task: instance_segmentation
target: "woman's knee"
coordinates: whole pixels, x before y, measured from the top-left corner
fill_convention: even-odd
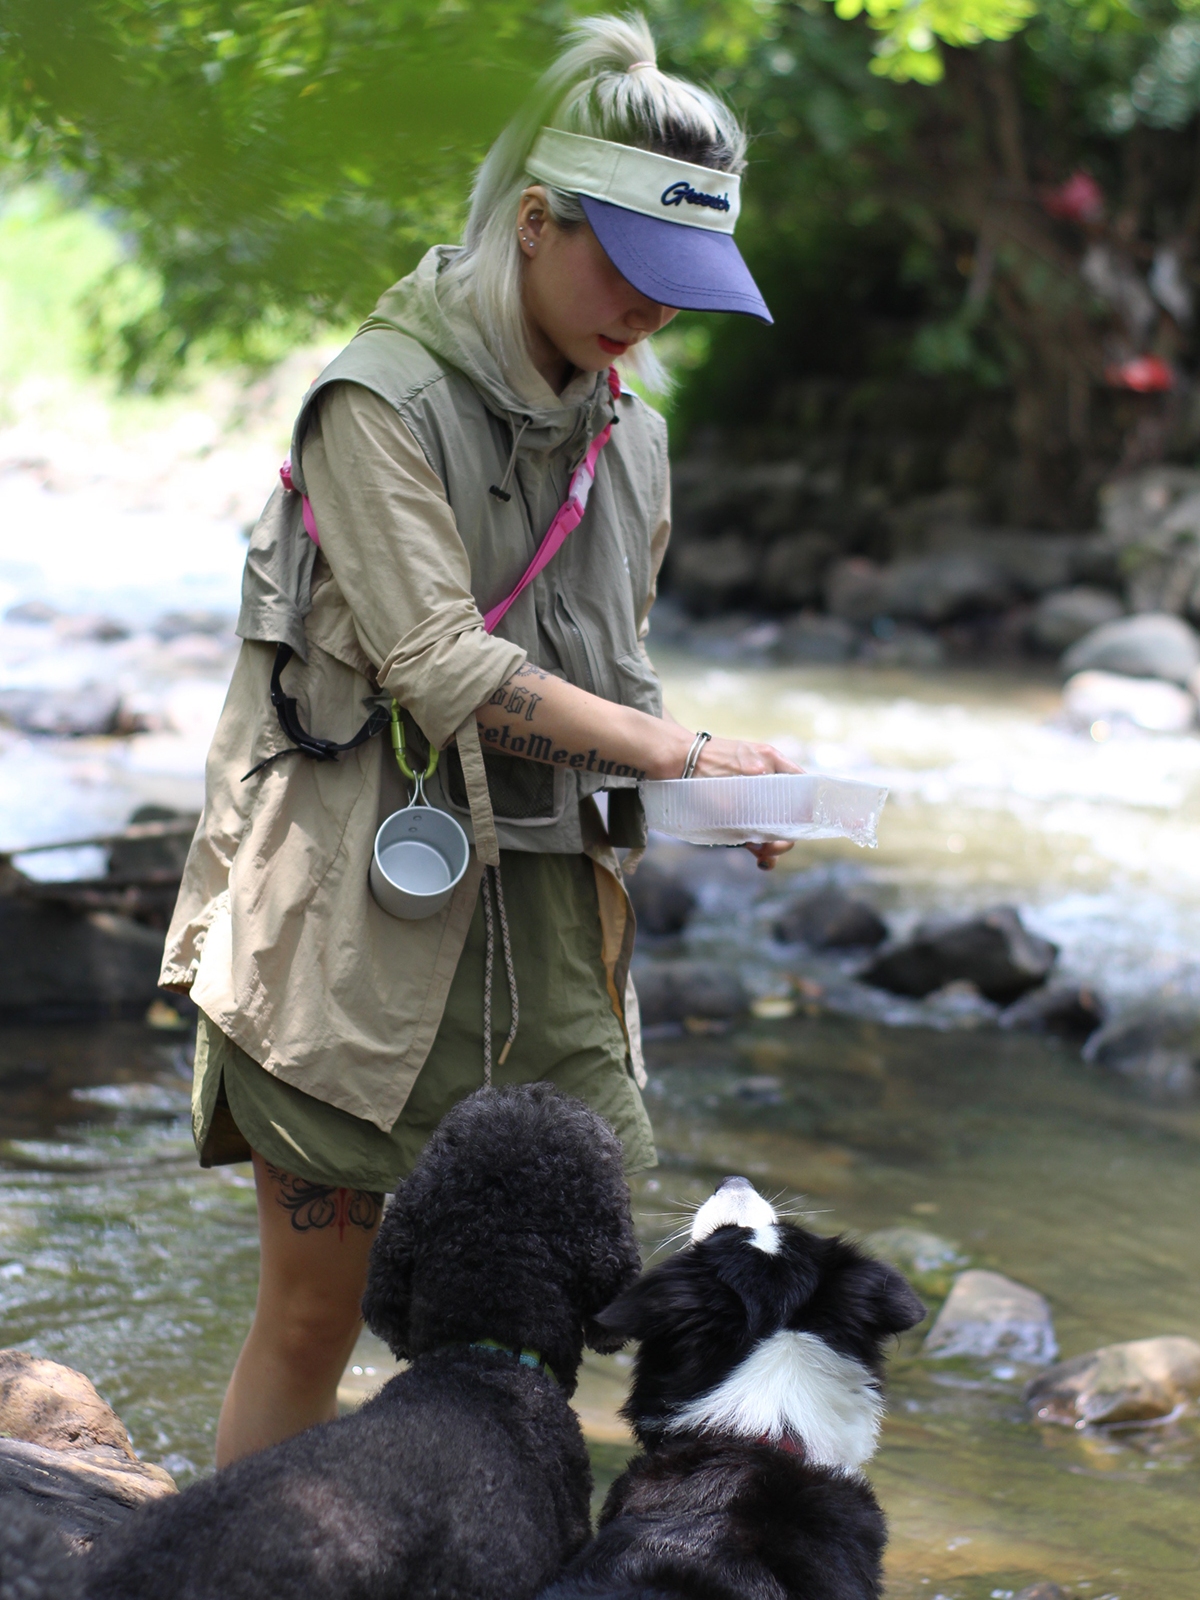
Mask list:
[[[331,1371],[339,1372],[357,1335],[361,1321],[358,1297],[321,1295],[306,1287],[299,1292],[261,1296],[255,1318],[255,1335],[271,1347],[276,1357],[295,1374],[307,1373],[314,1379],[327,1377]]]

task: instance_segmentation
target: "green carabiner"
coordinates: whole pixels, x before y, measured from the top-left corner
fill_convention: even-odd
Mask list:
[[[423,774],[416,774],[409,765],[402,721],[398,702],[392,699],[390,716],[390,730],[391,742],[398,766],[406,779],[411,782],[428,780],[437,768],[439,753],[437,748],[430,745],[429,765]]]

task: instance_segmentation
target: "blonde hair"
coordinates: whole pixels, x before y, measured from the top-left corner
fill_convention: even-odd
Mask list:
[[[468,295],[485,341],[517,393],[536,393],[540,383],[529,355],[521,293],[521,255],[516,229],[521,194],[535,181],[524,167],[539,130],[545,126],[626,144],[720,171],[740,172],[745,164],[746,135],[734,113],[711,93],[657,69],[655,42],[644,16],[633,12],[621,16],[603,15],[582,20],[567,32],[564,52],[543,75],[527,105],[498,137],[478,171],[463,239],[464,250],[448,271],[448,286]],[[546,185],[547,207],[556,225],[572,229],[586,220],[577,195]],[[651,387],[663,387],[664,371],[647,341],[630,350],[622,362]]]

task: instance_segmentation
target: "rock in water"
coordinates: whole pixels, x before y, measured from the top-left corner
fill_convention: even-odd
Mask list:
[[[1120,601],[1109,591],[1085,584],[1053,591],[1042,596],[1035,608],[1029,624],[1029,636],[1032,642],[1041,649],[1058,654],[1098,627],[1117,619],[1124,613]]]
[[[1057,1350],[1050,1309],[1042,1295],[995,1272],[973,1269],[960,1273],[923,1346],[924,1355],[939,1358],[961,1356],[988,1359],[1002,1357],[1016,1361],[1041,1364],[1053,1361]]]
[[[121,1521],[138,1505],[176,1491],[174,1481],[163,1469],[138,1460],[123,1424],[83,1374],[54,1362],[9,1349],[0,1351],[0,1516],[12,1516],[25,1507],[44,1513],[74,1547],[86,1546],[101,1531]]]
[[[1087,1040],[1083,1059],[1117,1072],[1154,1098],[1183,1099],[1195,1090],[1200,1059],[1200,1013],[1195,1004],[1172,996],[1151,999],[1127,1008]]]
[[[1030,991],[1004,1011],[999,1019],[1000,1028],[1050,1034],[1081,1042],[1102,1026],[1105,1020],[1105,1007],[1093,989],[1084,984],[1054,983]]]
[[[863,983],[919,999],[952,982],[971,981],[988,1000],[1007,1005],[1043,982],[1057,957],[1057,947],[1025,929],[1015,908],[1000,905],[966,921],[932,920],[919,925],[911,939],[881,954],[861,976]]]
[[[863,1245],[870,1252],[902,1270],[919,1293],[940,1297],[948,1293],[955,1275],[967,1265],[967,1259],[955,1243],[930,1232],[905,1225],[874,1231],[863,1239]]]
[[[743,1013],[748,1005],[748,997],[738,975],[722,964],[690,961],[664,961],[648,963],[637,968],[634,975],[642,1021],[649,1026],[693,1019],[711,1021],[729,1020]]]
[[[696,909],[697,901],[695,894],[681,879],[650,859],[645,859],[627,882],[627,889],[635,911],[639,931],[654,936],[663,936],[681,932]]]
[[[788,943],[802,942],[814,948],[875,947],[887,937],[886,925],[870,905],[830,884],[797,897],[788,904],[774,924],[774,935],[778,940]]]
[[[164,935],[125,917],[102,911],[82,915],[60,903],[28,902],[17,896],[0,898],[0,945],[6,956],[0,967],[0,1013],[12,1016],[63,1015],[94,1015],[122,1009],[141,1012],[156,998]]]
[[[783,623],[774,652],[781,662],[842,663],[857,654],[861,641],[860,633],[849,623],[837,617],[804,611],[788,619]]]
[[[1166,1417],[1188,1402],[1200,1398],[1200,1344],[1188,1337],[1167,1336],[1109,1345],[1054,1366],[1027,1386],[1025,1399],[1036,1419],[1077,1427],[1107,1424],[1149,1422]]]
[[[92,684],[73,690],[31,690],[11,689],[0,692],[0,718],[25,732],[55,737],[79,737],[111,734],[117,730],[120,711],[120,695],[112,688]]]
[[[1091,669],[1134,677],[1157,678],[1183,685],[1200,662],[1200,637],[1182,618],[1164,613],[1148,613],[1118,619],[1095,628],[1067,650],[1061,660],[1065,676]]]
[[[1077,728],[1088,728],[1098,721],[1109,723],[1127,723],[1151,732],[1180,733],[1188,731],[1195,723],[1196,707],[1192,696],[1173,683],[1157,678],[1133,678],[1110,672],[1088,670],[1077,673],[1064,684],[1063,703],[1067,720]]]
[[[1016,1593],[1012,1600],[1067,1600],[1064,1592],[1057,1584],[1050,1581],[1040,1581],[1024,1588]]]

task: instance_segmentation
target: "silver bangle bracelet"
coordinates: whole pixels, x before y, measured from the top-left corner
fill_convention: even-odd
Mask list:
[[[704,746],[714,737],[708,731],[698,731],[694,738],[686,759],[681,777],[685,780],[693,777]]]

